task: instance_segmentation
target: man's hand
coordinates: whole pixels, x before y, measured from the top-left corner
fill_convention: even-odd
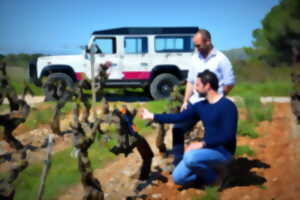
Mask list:
[[[181,107],[180,112],[182,112],[182,111],[187,109],[189,98],[192,96],[193,92],[193,83],[189,82],[187,82],[186,86],[185,93],[182,106]]]
[[[235,85],[225,85],[223,91],[224,89],[224,96],[228,95],[230,91],[231,91],[234,86]]]
[[[184,102],[181,107],[180,112],[181,112],[187,109],[188,103],[186,102]]]
[[[197,149],[201,149],[202,148],[205,146],[205,143],[201,141],[202,142],[194,142],[187,146],[185,150],[185,152],[187,152],[191,150]]]
[[[146,109],[145,108],[141,108],[140,111],[140,117],[143,119],[148,119],[153,120],[154,118],[154,114],[150,112]]]

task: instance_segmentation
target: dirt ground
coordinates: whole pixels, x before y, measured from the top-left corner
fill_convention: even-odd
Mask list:
[[[48,135],[52,133],[50,126],[50,124],[43,124],[38,126],[38,128],[32,130],[28,127],[23,124],[21,124],[14,130],[13,134],[16,138],[24,144],[30,144],[34,146],[40,146],[44,143],[46,138],[48,138]],[[55,153],[61,151],[67,148],[72,146],[72,140],[71,135],[65,135],[62,137],[53,134],[54,140],[54,144],[51,152]],[[37,163],[43,161],[45,158],[46,153],[46,149],[42,149],[37,151],[27,151],[30,164],[31,163]],[[0,153],[10,152],[14,152],[14,149],[10,147],[10,145],[3,140],[2,135],[0,138]],[[64,115],[61,119],[61,129],[64,130],[69,126],[69,123],[72,116],[70,114]],[[51,105],[43,104],[34,104],[35,102],[34,100],[30,108],[33,110],[42,110],[49,109]],[[6,172],[10,167],[11,163],[5,162],[0,164],[0,172]]]
[[[241,144],[249,144],[254,150],[256,154],[254,158],[257,162],[252,162],[253,166],[250,170],[251,174],[245,174],[246,178],[247,176],[250,184],[245,186],[240,186],[230,187],[224,190],[221,194],[221,199],[227,200],[232,199],[274,199],[287,200],[300,199],[300,175],[299,171],[300,157],[299,146],[300,140],[299,133],[300,129],[295,123],[294,117],[291,113],[290,105],[285,103],[277,103],[275,106],[272,122],[264,122],[257,128],[261,136],[256,139],[239,138],[238,143]],[[256,186],[255,183],[259,183],[263,183],[263,187]]]
[[[252,139],[245,137],[238,137],[238,145],[248,145],[255,151],[255,155],[251,157],[244,156],[236,158],[236,162],[230,167],[230,172],[228,177],[224,182],[222,190],[219,194],[221,200],[234,200],[238,199],[247,200],[267,200],[271,199],[282,200],[296,200],[300,199],[300,175],[299,171],[300,161],[300,126],[295,124],[295,120],[291,112],[290,103],[276,103],[274,107],[273,118],[272,122],[262,122],[257,129],[260,135],[257,139]],[[151,179],[147,182],[138,182],[132,177],[141,164],[141,159],[136,151],[127,157],[120,156],[114,161],[101,168],[94,170],[95,175],[101,183],[102,187],[105,192],[105,199],[110,200],[120,200],[129,197],[133,197],[130,199],[145,199],[150,200],[154,199],[169,200],[186,200],[205,195],[204,189],[195,189],[179,190],[179,187],[174,184],[171,177],[168,173],[161,170],[171,159],[163,159],[158,153],[154,146],[156,133],[152,133],[147,136],[147,140],[151,145],[155,153],[153,161]],[[69,189],[57,199],[61,200],[78,200],[82,198],[82,188],[80,184],[76,184]],[[55,147],[55,152],[62,150],[71,144],[69,138],[58,138]],[[49,134],[49,127],[41,127],[38,129],[30,132],[32,137]],[[20,128],[17,135],[23,141],[28,139],[21,134],[24,130]],[[167,147],[171,148],[171,138],[169,132],[166,138]],[[37,153],[35,160],[39,157],[44,159]],[[138,188],[137,192],[134,190]]]
[[[267,200],[271,199],[286,200],[296,200],[300,199],[300,175],[299,171],[300,157],[300,131],[299,126],[296,125],[288,103],[276,103],[274,107],[273,122],[262,122],[257,129],[260,135],[258,138],[254,139],[243,137],[238,137],[238,145],[249,145],[255,152],[255,156],[249,157],[242,157],[236,158],[236,162],[231,166],[229,175],[224,184],[224,188],[219,193],[221,200],[234,200],[238,199],[247,200]],[[106,199],[113,200],[125,199],[130,196],[139,199],[184,200],[192,199],[196,197],[200,197],[205,194],[204,189],[189,189],[180,191],[178,186],[174,185],[169,174],[160,170],[160,168],[170,161],[161,158],[153,145],[154,145],[155,134],[151,134],[147,139],[150,143],[155,151],[155,156],[152,168],[152,180],[147,183],[138,183],[134,179],[130,178],[137,168],[142,163],[137,152],[126,158],[120,156],[119,159],[109,164],[103,168],[94,170],[96,177],[100,180],[104,190]],[[58,200],[69,200],[81,199],[82,188],[79,184],[67,190]],[[170,147],[171,139],[169,133],[166,142],[168,147]],[[134,188],[139,184],[141,191],[137,193],[134,192]]]

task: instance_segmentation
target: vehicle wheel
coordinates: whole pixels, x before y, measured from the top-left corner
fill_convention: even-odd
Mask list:
[[[155,100],[169,97],[174,86],[180,83],[176,76],[173,75],[168,73],[163,73],[154,78],[154,79],[151,83],[150,87],[150,91],[151,95]]]
[[[153,98],[152,97],[150,90],[150,85],[148,85],[143,88],[144,92],[144,95],[149,98]]]
[[[71,96],[71,92],[67,90],[70,89],[72,89],[74,85],[74,82],[70,76],[64,73],[53,73],[49,75],[47,79],[43,85],[45,97],[45,101],[57,101],[63,98],[67,99],[68,100]]]

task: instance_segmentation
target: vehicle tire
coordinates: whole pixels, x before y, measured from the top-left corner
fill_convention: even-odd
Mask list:
[[[74,82],[70,76],[64,73],[51,73],[47,78],[47,79],[43,85],[45,98],[45,101],[57,101],[63,98],[68,99],[66,100],[70,99],[71,95],[71,91],[67,89],[73,89],[74,85]]]
[[[150,92],[153,99],[155,99],[155,100],[169,97],[174,86],[180,83],[177,77],[171,74],[167,73],[162,73],[164,74],[160,74],[154,78],[154,79],[151,83],[150,88]]]
[[[146,85],[148,86],[143,87],[144,93],[144,95],[148,98],[152,98],[152,96],[150,90],[150,85]]]

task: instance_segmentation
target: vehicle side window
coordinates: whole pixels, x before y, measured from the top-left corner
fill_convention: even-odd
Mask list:
[[[155,37],[155,51],[158,52],[192,52],[194,48],[193,45],[191,36],[159,36]]]
[[[100,53],[109,54],[115,54],[116,52],[116,38],[112,38],[112,37],[110,38],[96,38],[94,41],[95,44],[99,47]]]
[[[126,54],[141,54],[146,53],[148,52],[148,48],[147,39],[146,37],[125,37],[124,42],[124,50]]]

